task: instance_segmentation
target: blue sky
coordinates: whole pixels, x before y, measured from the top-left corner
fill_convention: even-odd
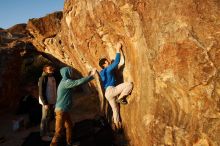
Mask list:
[[[0,28],[4,28],[5,29],[10,27],[16,24],[21,23],[27,23],[28,19],[33,18],[37,18],[42,17],[46,15],[55,11],[58,11],[63,10],[64,2],[64,0],[0,0]]]

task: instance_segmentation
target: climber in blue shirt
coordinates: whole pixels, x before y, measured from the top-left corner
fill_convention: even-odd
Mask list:
[[[99,65],[102,69],[100,73],[101,81],[102,79],[102,84],[105,90],[105,96],[109,103],[112,109],[113,113],[113,117],[116,128],[121,128],[121,122],[120,118],[119,109],[118,103],[125,104],[127,104],[125,97],[132,91],[133,85],[131,82],[127,82],[116,85],[116,81],[114,73],[114,70],[117,69],[118,66],[120,62],[120,60],[122,44],[120,41],[116,46],[117,53],[114,61],[111,65],[107,58],[103,58],[101,60],[100,58]]]

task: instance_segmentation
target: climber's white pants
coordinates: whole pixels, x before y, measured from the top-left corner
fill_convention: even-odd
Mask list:
[[[110,86],[106,88],[105,95],[105,96],[109,103],[112,109],[113,113],[113,119],[115,124],[118,124],[116,123],[120,122],[119,107],[117,102],[116,101],[118,94],[120,99],[121,98],[127,95],[131,92],[133,85],[131,82],[125,82],[127,83],[122,83],[114,87],[115,86]]]

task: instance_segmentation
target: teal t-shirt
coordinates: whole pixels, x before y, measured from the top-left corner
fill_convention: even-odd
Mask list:
[[[72,69],[69,67],[62,67],[60,71],[62,78],[62,79],[58,86],[57,93],[57,99],[55,107],[55,111],[60,111],[67,112],[71,110],[72,104],[72,90],[73,88],[82,84],[88,82],[94,78],[91,76],[85,77],[77,80],[73,80],[71,79]]]

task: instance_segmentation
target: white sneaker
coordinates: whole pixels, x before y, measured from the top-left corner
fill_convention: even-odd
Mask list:
[[[45,136],[41,137],[41,140],[44,141],[51,141],[52,139],[52,137],[48,136]]]

